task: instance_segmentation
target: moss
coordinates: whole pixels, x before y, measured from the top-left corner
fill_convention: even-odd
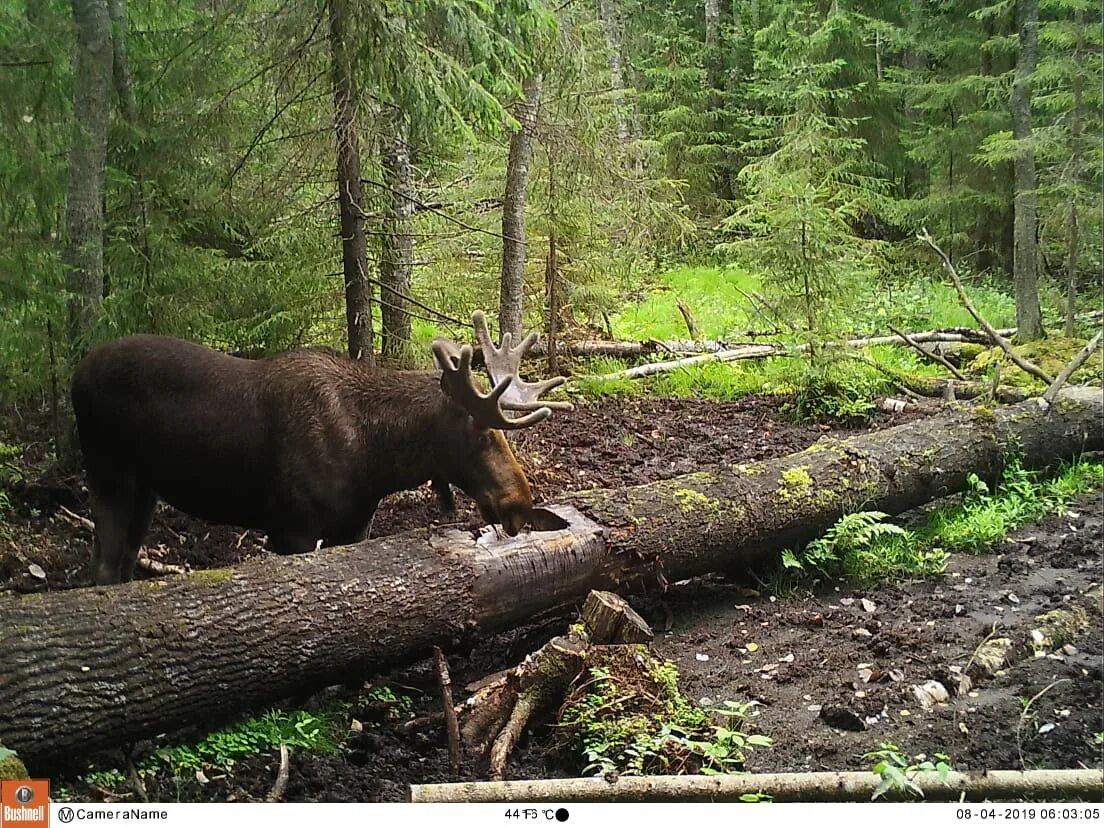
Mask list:
[[[1049,375],[1056,376],[1086,344],[1086,340],[1077,338],[1052,337],[1020,345],[1013,345],[1013,352],[1039,367]],[[1024,388],[1042,387],[1042,383],[1017,367],[1000,347],[993,347],[982,352],[971,361],[967,370],[973,374],[986,374],[996,363],[1001,365],[1001,383]],[[1100,380],[1104,375],[1104,354],[1099,352],[1092,357],[1071,377],[1070,382],[1074,384]]]
[[[812,486],[813,481],[810,475],[808,466],[798,466],[785,470],[781,475],[785,486],[795,488],[808,488]]]
[[[681,488],[674,491],[674,497],[681,512],[686,514],[699,509],[707,509],[714,514],[720,510],[720,502],[692,489]]]
[[[977,418],[988,420],[995,420],[995,413],[992,408],[983,405],[979,405],[973,408],[972,412]]]
[[[6,754],[6,749],[0,747],[0,766],[0,780],[6,780],[29,779],[28,771],[22,761],[13,753]]]
[[[215,585],[226,582],[230,580],[234,577],[234,571],[223,568],[221,569],[200,570],[189,573],[185,576],[194,581]]]

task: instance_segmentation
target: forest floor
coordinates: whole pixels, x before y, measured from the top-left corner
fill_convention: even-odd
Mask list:
[[[945,754],[955,769],[1100,767],[1104,721],[1104,630],[1097,590],[1104,579],[1104,505],[1098,491],[1081,499],[1070,511],[1022,528],[989,555],[954,554],[943,576],[866,588],[837,585],[773,596],[758,579],[703,578],[633,602],[657,632],[654,650],[677,665],[685,696],[704,705],[758,701],[751,728],[774,739],[772,747],[755,749],[745,765],[748,771],[869,770],[875,761],[863,755],[892,742],[911,756]],[[784,417],[775,398],[747,398],[736,403],[641,399],[584,405],[514,438],[540,501],[552,501],[562,492],[596,486],[624,486],[686,473],[707,465],[755,461],[799,451],[825,435],[845,436],[856,429],[838,425],[795,426]],[[405,800],[411,783],[450,781],[444,735],[435,726],[403,734],[387,714],[364,716],[362,732],[335,755],[293,753],[287,801]],[[89,530],[58,508],[89,514],[77,481],[17,486],[13,514],[0,528],[0,591],[30,592],[88,584]],[[1027,659],[930,709],[922,707],[912,689],[930,679],[953,685],[952,666],[963,667],[993,630],[1018,640],[1029,636],[1037,614],[1070,604],[1088,609],[1089,626],[1057,657]],[[163,561],[201,568],[231,564],[265,553],[259,534],[205,525],[170,509],[159,510],[147,544]],[[231,774],[209,772],[201,779],[174,779],[163,773],[147,780],[151,800],[263,799],[272,785],[278,759],[264,754],[238,763]],[[456,689],[518,662],[574,620],[574,608],[492,638],[470,653],[449,656]],[[508,765],[510,779],[577,775],[582,763],[566,753],[550,726],[538,725],[524,740]],[[375,517],[373,536],[425,525],[440,518],[432,494],[426,488],[389,497]],[[372,681],[411,698],[410,716],[438,709],[433,670],[420,663]],[[67,796],[81,800],[102,798],[103,790],[75,774],[57,781]],[[866,430],[898,425],[909,416],[880,414]],[[461,511],[449,521],[479,522],[470,502],[460,498]],[[118,753],[89,758],[97,768],[122,767]],[[469,766],[462,779],[478,778],[479,769]],[[44,570],[44,579],[31,574],[32,563]]]

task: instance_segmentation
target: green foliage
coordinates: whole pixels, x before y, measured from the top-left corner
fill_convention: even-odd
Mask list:
[[[794,389],[794,396],[784,407],[797,422],[807,422],[825,419],[837,419],[855,422],[865,422],[875,409],[873,398],[876,394],[883,393],[890,387],[888,379],[873,369],[840,357],[814,358],[791,360],[790,381]]]
[[[878,749],[864,754],[864,758],[876,760],[872,770],[882,778],[871,797],[873,801],[889,793],[894,792],[918,798],[923,798],[923,791],[913,780],[919,772],[933,772],[938,774],[940,780],[946,780],[952,769],[949,756],[943,752],[935,754],[935,762],[930,761],[923,753],[911,758],[899,747],[891,742],[881,742]]]
[[[726,340],[742,336],[746,330],[768,328],[769,322],[755,316],[746,296],[760,287],[758,278],[747,271],[731,266],[685,266],[669,270],[646,284],[651,290],[635,292],[613,318],[613,332],[616,337],[628,340],[652,339],[673,341],[690,339],[685,322],[676,304],[680,299],[690,307],[704,339]]]
[[[854,558],[870,555],[876,542],[891,537],[907,542],[911,540],[908,532],[900,527],[883,521],[888,515],[877,510],[848,513],[842,517],[818,539],[808,544],[798,556],[786,549],[782,558],[784,567],[805,570],[813,569],[829,577],[833,577],[854,566]]]
[[[926,533],[948,551],[980,552],[990,549],[1001,542],[1018,527],[1046,515],[1062,511],[1079,495],[1104,485],[1104,463],[1081,461],[1065,466],[1056,477],[1050,480],[1042,480],[1038,474],[1025,469],[1014,458],[1007,465],[1000,483],[991,491],[989,486],[975,475],[969,475],[967,492],[960,505],[940,509],[931,516]]]
[[[240,760],[277,749],[282,744],[288,747],[323,754],[334,753],[344,732],[345,719],[335,710],[314,712],[273,710],[257,718],[250,719],[228,728],[214,731],[195,744],[160,748],[138,767],[140,772],[153,773],[166,766],[175,776],[206,769],[230,770]]]
[[[968,489],[960,504],[938,508],[924,524],[908,531],[883,521],[888,515],[877,511],[862,511],[844,515],[831,529],[798,552],[783,550],[781,565],[771,577],[771,588],[777,593],[790,592],[799,581],[813,575],[868,584],[888,577],[921,576],[943,572],[950,552],[984,552],[996,546],[1022,525],[1066,509],[1079,495],[1104,487],[1104,463],[1081,461],[1064,466],[1054,478],[1046,480],[1024,469],[1014,458],[1008,464],[1000,483],[993,490],[975,474],[968,475]]]
[[[594,666],[588,671],[589,678],[571,695],[560,716],[560,726],[569,734],[574,750],[586,759],[583,774],[614,772],[631,776],[655,773],[723,773],[741,770],[747,754],[757,747],[768,747],[772,742],[767,736],[745,733],[740,727],[753,713],[754,703],[725,702],[718,707],[703,709],[687,701],[679,692],[677,668],[671,662],[658,662],[642,651],[639,655],[649,688],[640,688],[636,679],[621,679],[610,666]],[[634,661],[629,669],[635,672],[639,669]]]
[[[286,711],[275,709],[225,728],[213,731],[194,744],[165,746],[156,749],[135,765],[141,777],[153,776],[166,771],[174,777],[183,778],[213,770],[228,772],[240,761],[271,752],[284,745],[293,750],[328,755],[337,751],[347,729],[347,704],[336,704],[314,711]],[[86,774],[84,778],[89,784],[109,790],[117,790],[125,784],[125,776],[119,769],[101,768]]]

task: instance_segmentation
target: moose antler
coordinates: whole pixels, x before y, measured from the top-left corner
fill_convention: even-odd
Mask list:
[[[485,364],[494,387],[489,394],[484,395],[476,388],[470,367],[474,353],[470,345],[457,346],[452,340],[437,338],[432,347],[442,374],[442,385],[447,394],[466,409],[477,422],[485,427],[510,430],[532,426],[548,418],[554,410],[570,410],[574,407],[568,402],[540,400],[541,394],[566,382],[564,376],[533,383],[524,382],[519,375],[521,359],[538,339],[538,333],[532,332],[515,348],[511,348],[512,334],[504,333],[500,347],[496,347],[491,340],[483,311],[473,313],[473,326],[482,349]],[[503,410],[532,412],[515,419],[507,418]]]

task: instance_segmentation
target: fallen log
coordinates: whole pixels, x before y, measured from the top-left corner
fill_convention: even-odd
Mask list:
[[[778,802],[868,801],[882,782],[881,775],[870,772],[813,772],[807,773],[735,774],[700,776],[622,776],[610,781],[603,778],[582,778],[411,785],[410,801],[419,803],[476,802],[714,802],[739,801],[741,796],[762,794]],[[1030,798],[1048,802],[1087,797],[1097,802],[1104,791],[1104,772],[1098,769],[1058,770],[950,772],[944,776],[934,771],[922,771],[909,778],[928,801],[991,800]]]
[[[37,771],[95,749],[126,743],[190,724],[204,723],[350,679],[516,623],[539,612],[581,600],[591,588],[626,589],[754,565],[815,538],[846,512],[861,508],[897,513],[963,488],[970,473],[992,482],[1012,450],[1031,468],[1104,447],[1104,399],[1099,389],[1065,388],[1048,411],[1034,401],[991,411],[956,410],[897,427],[842,440],[823,440],[803,452],[764,462],[716,468],[640,486],[575,492],[553,509],[562,528],[499,539],[492,533],[419,530],[316,553],[255,560],[236,567],[112,586],[0,598],[0,739]]]
[[[600,375],[588,375],[585,379],[604,381],[622,379],[634,379],[715,361],[724,362],[780,356],[798,356],[809,352],[813,347],[807,344],[793,346],[777,343],[749,343],[709,351],[662,362],[648,363],[623,370]],[[976,340],[976,332],[964,333],[964,329],[949,331],[929,331],[906,335],[914,343],[951,343],[972,342]],[[827,342],[817,347],[832,349],[844,347],[858,349],[875,346],[903,344],[899,335],[849,339],[839,342]]]

